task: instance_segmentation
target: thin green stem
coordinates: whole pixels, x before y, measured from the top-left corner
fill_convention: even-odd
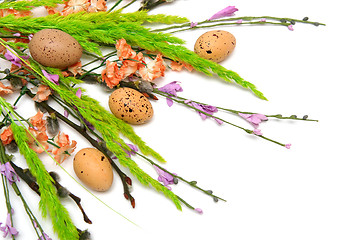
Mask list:
[[[128,7],[133,4],[133,3],[137,1],[138,0],[132,0],[132,1],[120,9],[122,10]]]
[[[214,116],[206,112],[192,106],[186,103],[185,102],[185,101],[181,99],[176,99],[178,98],[174,96],[160,91],[158,89],[154,89],[154,91],[153,92],[167,98],[169,98],[174,101],[185,106],[189,107],[189,108],[201,113],[210,118],[213,118],[240,129],[244,131],[249,134],[262,138],[269,141],[277,144],[284,147],[287,145],[282,143],[281,143],[275,140],[265,137],[261,135],[254,134],[254,131],[249,129],[244,128],[221,118]]]
[[[206,194],[212,197],[226,202],[226,200],[222,198],[212,194],[212,193],[207,190],[205,190],[199,187],[195,184],[195,185],[180,176],[176,174],[174,174],[170,172],[164,168],[157,164],[153,161],[147,157],[139,153],[137,153],[135,154],[141,157],[147,161],[151,164],[157,167],[171,175],[171,176],[180,180],[201,191]]]
[[[214,27],[214,26],[229,25],[252,24],[266,24],[264,23],[273,24],[288,26],[294,23],[300,23],[316,25],[316,26],[321,25],[325,26],[325,24],[316,22],[302,20],[291,18],[285,18],[266,16],[253,17],[251,16],[242,16],[244,17],[222,18],[223,19],[208,20],[202,21],[197,23],[197,27],[191,28],[190,29],[191,23],[187,23],[176,25],[171,26],[169,27],[151,30],[154,32],[160,32],[167,31],[172,29],[187,28],[182,30],[174,31],[171,33],[182,31],[199,28]],[[258,19],[275,20],[280,22],[270,22],[268,21],[264,22],[262,21],[250,22],[256,19]],[[219,23],[219,22],[224,24],[215,24],[206,26],[202,26],[204,25],[214,23]],[[241,23],[236,23],[238,22],[235,22],[240,20],[244,21]]]
[[[116,8],[123,0],[119,0],[107,11],[110,12]]]

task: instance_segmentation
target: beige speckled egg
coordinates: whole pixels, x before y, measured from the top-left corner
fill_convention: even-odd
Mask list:
[[[194,46],[194,51],[201,57],[218,63],[224,60],[234,49],[236,45],[236,40],[234,36],[230,33],[226,31],[220,30],[216,30],[212,31],[209,31],[201,35],[197,40]]]
[[[116,117],[121,119],[128,123],[133,124],[142,124],[148,122],[152,118],[153,114],[153,109],[151,104],[149,100],[141,93],[131,88],[123,87],[125,88],[120,88],[116,90],[110,95],[109,100],[109,107],[111,111]]]
[[[29,47],[30,53],[34,60],[45,66],[63,69],[76,63],[81,59],[83,49],[80,44],[73,37],[66,33],[60,30],[54,29],[43,29],[35,34],[29,43]]]
[[[112,167],[109,161],[105,155],[97,149],[93,148],[85,148],[76,153],[74,158],[73,165],[74,171],[78,178],[88,187],[96,191],[104,191],[108,190],[111,186],[113,181],[113,174]]]

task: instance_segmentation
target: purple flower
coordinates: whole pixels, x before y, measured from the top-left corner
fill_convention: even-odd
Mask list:
[[[254,134],[259,136],[263,135],[260,129],[254,129],[253,132]]]
[[[57,85],[59,85],[59,75],[54,74],[50,74],[44,70],[42,70],[42,72],[47,79]]]
[[[125,150],[126,154],[127,152],[127,157],[129,157],[130,159],[131,155],[135,155],[139,150],[137,146],[132,144],[126,144],[131,150],[129,151]]]
[[[268,119],[265,115],[261,114],[248,114],[238,113],[240,117],[244,118],[246,120],[252,124],[255,128],[258,128],[260,123],[263,121],[269,120]]]
[[[162,182],[164,185],[164,186],[168,187],[169,191],[170,190],[172,189],[167,185],[174,184],[174,177],[172,175],[156,166],[157,165],[153,165],[155,169],[159,176],[158,179],[158,181]]]
[[[69,115],[69,112],[66,110],[64,110],[64,115],[67,119]]]
[[[17,181],[21,181],[20,180],[18,176],[13,168],[10,163],[11,162],[6,162],[5,164],[1,164],[0,166],[0,170],[1,174],[3,174],[7,179],[10,183],[11,184]]]
[[[39,236],[41,237],[37,240],[52,240],[44,231],[42,236]]]
[[[198,24],[198,22],[191,22],[190,24],[190,28],[193,28],[197,26]]]
[[[29,42],[30,41],[31,41],[33,37],[33,34],[32,34],[28,35]]]
[[[6,54],[5,52],[4,56],[7,60],[11,61],[11,63],[19,67],[20,69],[22,61],[19,57],[18,57],[11,51],[7,49]],[[26,60],[30,57],[28,56],[21,56],[22,59]]]
[[[194,102],[190,100],[186,100],[185,103],[199,110],[198,112],[201,118],[204,120],[210,117],[209,115],[213,115],[214,113],[218,112],[218,109],[214,106],[201,104]],[[218,124],[222,124],[224,122],[220,120],[214,117],[214,118]],[[203,113],[203,112],[207,113],[207,115]]]
[[[80,87],[76,92],[76,96],[79,98],[81,98],[82,92]]]
[[[200,214],[203,214],[203,210],[199,208],[195,208],[194,210]]]
[[[1,226],[4,223],[0,223],[0,229],[0,230],[4,232],[3,236],[4,238],[8,236],[8,235],[11,236],[15,236],[19,233],[18,232],[15,228],[16,227],[12,227],[10,213],[7,214],[7,219],[4,227]]]
[[[160,88],[158,88],[158,90],[168,94],[170,95],[177,96],[177,92],[182,92],[183,90],[179,84],[178,83],[180,82],[176,81],[174,81]],[[167,98],[167,103],[170,108],[173,104],[173,100],[171,98]]]
[[[216,13],[211,17],[208,20],[208,21],[224,17],[226,17],[234,15],[234,11],[235,12],[239,10],[234,6],[229,6]]]

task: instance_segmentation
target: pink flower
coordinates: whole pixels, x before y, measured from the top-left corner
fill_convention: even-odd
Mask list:
[[[230,16],[234,15],[235,12],[239,10],[234,6],[229,6],[225,8],[216,13],[211,17],[208,19],[207,19],[208,21],[216,19]]]
[[[244,21],[242,19],[238,19],[240,20],[236,21],[236,23],[240,24]]]
[[[265,115],[261,114],[250,114],[238,113],[240,117],[244,118],[246,120],[252,124],[255,128],[258,128],[259,124],[263,121],[269,120],[268,119]]]
[[[199,208],[195,208],[194,210],[200,214],[203,214],[203,210]]]
[[[190,28],[193,28],[197,26],[198,24],[198,22],[191,22],[190,24]]]
[[[42,72],[47,79],[57,85],[59,85],[59,75],[54,74],[50,74],[44,70],[42,70]]]
[[[292,144],[285,144],[285,148],[290,149],[291,145]]]
[[[160,88],[158,88],[159,91],[164,92],[170,95],[177,96],[177,92],[182,92],[183,90],[179,84],[178,83],[180,82],[176,81],[174,81]],[[173,100],[171,98],[167,97],[167,103],[170,108],[173,104]]]
[[[3,236],[4,238],[8,236],[8,234],[11,238],[11,236],[15,236],[19,233],[18,232],[15,228],[16,227],[12,227],[11,219],[10,214],[9,212],[7,215],[7,217],[6,221],[5,226],[1,227],[2,223],[0,223],[0,230],[4,232]]]
[[[17,181],[21,181],[20,180],[18,176],[13,168],[10,163],[11,162],[6,162],[5,164],[1,164],[0,167],[0,173],[4,175],[6,177],[10,184],[11,184]]]
[[[5,52],[4,56],[7,60],[11,61],[11,63],[19,67],[20,69],[22,61],[19,57],[17,57],[11,50],[10,52],[7,48],[6,54]],[[30,57],[28,56],[21,56],[22,59],[26,60]]]
[[[254,134],[259,136],[263,135],[260,129],[254,129],[253,132]]]
[[[262,18],[261,17],[260,22],[266,22],[266,18]]]
[[[294,31],[293,25],[288,25],[288,29],[291,31]]]
[[[171,190],[171,188],[167,185],[174,184],[175,184],[174,178],[173,175],[172,175],[156,166],[157,165],[153,165],[153,166],[158,174],[159,175],[158,180],[158,181],[163,182],[164,186]]]

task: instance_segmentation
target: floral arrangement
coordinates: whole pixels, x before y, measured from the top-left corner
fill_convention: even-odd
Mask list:
[[[285,119],[307,121],[317,121],[304,116],[283,116],[279,114],[265,115],[260,113],[229,109],[218,106],[212,106],[194,99],[186,99],[179,95],[183,90],[179,82],[174,81],[160,87],[156,86],[156,78],[164,77],[167,70],[179,71],[183,69],[200,72],[241,86],[251,91],[259,98],[266,100],[264,94],[257,89],[255,85],[245,80],[235,72],[227,69],[215,62],[203,58],[183,46],[184,41],[171,34],[175,32],[234,25],[277,25],[284,26],[293,32],[295,23],[302,23],[317,26],[324,24],[303,19],[280,18],[267,16],[251,17],[235,17],[236,8],[232,6],[225,8],[202,22],[192,22],[185,18],[160,14],[152,15],[148,10],[173,1],[159,0],[142,0],[139,11],[124,14],[124,9],[136,1],[131,1],[120,9],[120,0],[109,9],[105,0],[47,0],[9,1],[0,2],[0,57],[11,63],[11,67],[2,70],[0,85],[0,102],[2,113],[0,143],[0,168],[6,203],[6,214],[1,210],[0,229],[6,237],[15,239],[18,233],[16,223],[12,219],[12,215],[16,209],[12,209],[9,192],[13,190],[23,203],[31,224],[39,239],[51,239],[41,226],[40,220],[36,218],[18,187],[19,184],[26,184],[39,195],[39,207],[44,218],[50,217],[53,229],[59,239],[90,239],[90,233],[75,226],[68,212],[61,202],[61,198],[71,198],[81,211],[85,222],[92,224],[81,204],[81,199],[62,186],[56,173],[47,171],[39,156],[46,154],[54,160],[61,170],[61,163],[70,160],[76,151],[77,142],[61,130],[61,125],[66,124],[85,138],[93,148],[97,149],[107,160],[123,183],[124,196],[135,208],[135,200],[130,190],[133,180],[120,169],[128,168],[131,174],[141,183],[162,193],[173,202],[178,210],[185,206],[201,214],[201,209],[194,207],[172,191],[170,185],[182,181],[211,197],[216,201],[226,201],[209,190],[205,190],[194,181],[189,181],[163,167],[165,159],[137,135],[130,124],[104,109],[97,101],[87,95],[81,84],[95,84],[111,91],[128,87],[154,102],[160,98],[165,99],[170,108],[176,102],[199,114],[202,119],[213,119],[219,124],[229,124],[250,134],[289,149],[291,144],[283,143],[263,135],[259,127],[262,122],[272,119]],[[78,61],[65,68],[59,68],[40,63],[29,50],[30,44],[36,33],[45,29],[53,29],[60,30],[70,35],[81,45],[84,55],[92,59],[87,62]],[[18,113],[18,103],[21,98],[28,98],[35,102],[37,113],[33,116],[23,116]],[[217,116],[218,111],[234,114],[250,123],[250,128],[240,126]],[[148,162],[159,175],[158,179],[154,179],[137,165],[132,156],[136,156]],[[22,168],[16,164],[11,153],[20,151],[28,167]],[[42,17],[32,17],[32,10],[37,7],[44,7],[49,15]],[[17,95],[15,102],[9,102],[6,97]],[[164,24],[170,25],[162,28],[157,26]],[[95,63],[96,67],[89,69]]]

